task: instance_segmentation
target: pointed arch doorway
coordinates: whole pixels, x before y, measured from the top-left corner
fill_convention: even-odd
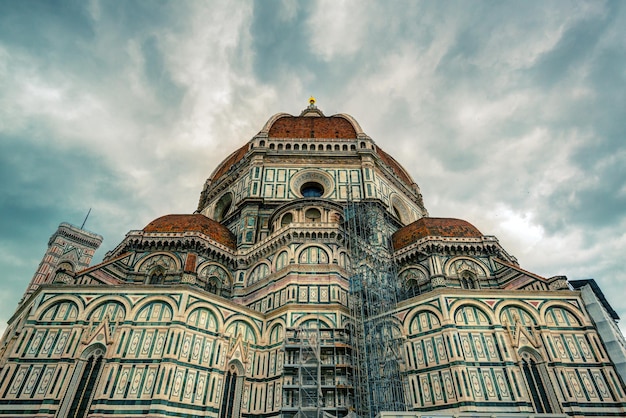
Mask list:
[[[236,418],[240,417],[241,411],[241,406],[242,394],[245,376],[245,370],[243,364],[238,360],[231,360],[228,364],[224,380],[224,386],[219,415],[220,418]]]

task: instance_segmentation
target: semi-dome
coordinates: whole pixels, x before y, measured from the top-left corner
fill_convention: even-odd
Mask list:
[[[450,218],[440,218],[424,217],[396,231],[392,236],[392,242],[395,250],[403,248],[423,238],[431,236],[462,238],[481,238],[483,235],[477,228],[468,222],[460,219]]]
[[[235,237],[228,228],[218,222],[207,217],[201,214],[170,214],[158,218],[148,224],[142,231],[152,233],[172,233],[199,232],[207,236],[213,240],[225,246],[236,249],[236,241]]]

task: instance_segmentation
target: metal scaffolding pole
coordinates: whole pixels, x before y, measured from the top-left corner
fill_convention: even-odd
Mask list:
[[[395,227],[390,215],[378,201],[366,201],[354,202],[349,195],[344,215],[344,222],[347,244],[351,256],[349,301],[349,308],[353,323],[351,331],[352,343],[355,353],[356,384],[355,393],[356,414],[360,416],[374,418],[380,411],[406,411],[401,370],[401,333],[395,320],[391,313],[397,305],[397,274],[391,247],[390,239]]]
[[[285,361],[283,373],[283,407],[281,413],[282,418],[326,418],[345,417],[352,406],[353,393],[352,368],[352,350],[345,329],[325,328],[318,318],[317,322],[314,326],[310,323],[305,326],[287,329],[283,348],[285,353]]]

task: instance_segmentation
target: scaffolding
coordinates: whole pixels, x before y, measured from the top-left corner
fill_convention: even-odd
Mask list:
[[[402,338],[396,322],[391,313],[397,305],[397,274],[390,241],[392,233],[396,230],[393,219],[379,201],[365,201],[355,202],[349,197],[344,214],[344,227],[347,245],[351,257],[348,305],[353,323],[350,330],[351,342],[354,351],[355,379],[355,408],[357,416],[373,418],[381,411],[405,411],[403,375],[401,373],[402,355],[401,357]]]
[[[353,382],[352,349],[349,343],[349,337],[344,329],[321,328],[322,323],[318,322],[297,328],[289,328],[286,332],[284,346],[285,357],[283,375],[283,404],[281,418],[323,418],[346,417],[353,406],[354,389]]]

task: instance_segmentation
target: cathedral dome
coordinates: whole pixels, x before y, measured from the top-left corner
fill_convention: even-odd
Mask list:
[[[430,236],[464,238],[480,238],[484,235],[478,229],[468,222],[463,220],[452,218],[438,218],[424,217],[396,231],[392,236],[392,242],[395,250],[403,248],[423,238]]]
[[[347,118],[337,115],[326,117],[315,116],[317,117],[304,117],[284,116],[275,121],[268,130],[268,138],[322,138],[329,139],[333,138],[342,139],[357,139],[357,133],[354,127]]]
[[[201,214],[171,214],[156,219],[148,224],[142,231],[152,233],[172,233],[199,232],[207,236],[217,242],[232,249],[236,249],[236,240],[233,234],[223,225]]]

